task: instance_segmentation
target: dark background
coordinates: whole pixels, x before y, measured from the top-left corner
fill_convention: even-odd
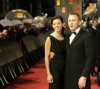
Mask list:
[[[0,0],[0,17],[6,16],[4,15],[8,13],[6,12],[8,12],[14,9],[22,9],[26,10],[34,17],[38,15],[42,15],[46,13],[47,13],[49,17],[56,15],[55,14],[55,7],[54,9],[55,4],[55,0]]]
[[[34,17],[40,15],[42,15],[46,13],[48,14],[48,17],[51,17],[55,15],[55,1],[57,0],[0,0],[0,18],[2,18],[10,11],[14,9],[22,9],[26,10]],[[90,3],[94,3],[98,1],[99,0],[82,0],[83,2],[83,7],[82,7],[84,11],[86,8],[89,4]]]

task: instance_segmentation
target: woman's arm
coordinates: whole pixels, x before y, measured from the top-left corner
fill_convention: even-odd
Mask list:
[[[49,68],[50,60],[50,52],[51,42],[49,37],[47,37],[45,44],[45,64],[47,72],[47,80],[49,83],[53,83],[53,77],[50,71],[50,66]]]
[[[50,74],[49,64],[50,58],[50,52],[51,42],[49,37],[47,37],[45,44],[45,67],[46,65],[47,74]]]

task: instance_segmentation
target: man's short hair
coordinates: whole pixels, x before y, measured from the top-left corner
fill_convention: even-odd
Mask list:
[[[92,21],[93,24],[95,20],[96,21],[98,22],[98,19],[96,18],[95,17]]]
[[[81,20],[81,16],[77,13],[71,13],[68,15],[76,15],[77,16],[79,20]]]

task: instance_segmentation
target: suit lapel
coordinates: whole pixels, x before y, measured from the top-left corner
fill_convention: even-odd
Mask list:
[[[81,28],[79,32],[77,35],[76,35],[71,44],[72,45],[81,35],[83,31],[82,30]]]
[[[67,34],[66,39],[66,46],[68,50],[70,47],[69,39],[70,35],[71,34]]]

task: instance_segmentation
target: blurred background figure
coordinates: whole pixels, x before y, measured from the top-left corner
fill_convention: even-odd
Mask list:
[[[90,29],[89,30],[92,34],[94,38],[94,43],[96,43],[96,35],[98,31],[98,27],[97,29],[98,24],[98,20],[97,19],[93,19],[92,21],[92,25]],[[94,50],[95,48],[95,55],[93,67],[91,74],[92,76],[96,76],[95,67],[94,67],[96,60],[97,56],[96,58],[96,50],[97,50],[95,46]]]
[[[7,30],[5,29],[1,32],[0,33],[0,38],[5,38],[7,35]]]
[[[95,39],[95,43],[96,53],[96,66],[97,67],[96,74],[96,81],[97,85],[99,85],[100,87],[100,22],[98,21],[97,29],[98,29],[96,33]]]

